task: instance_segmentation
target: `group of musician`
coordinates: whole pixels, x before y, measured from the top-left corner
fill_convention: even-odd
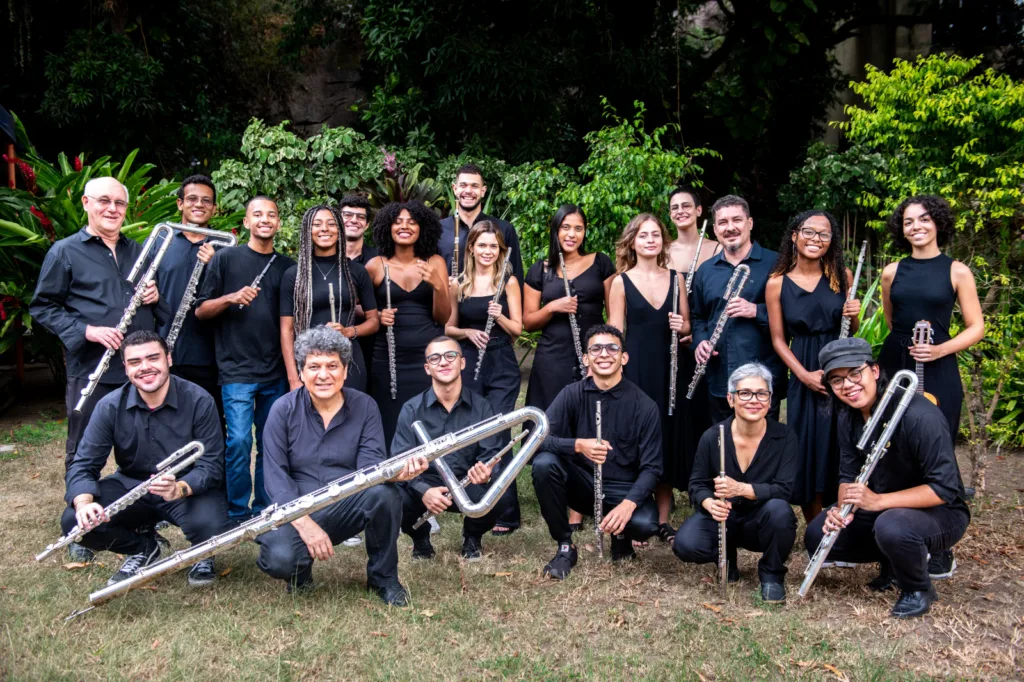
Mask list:
[[[656,537],[685,562],[715,562],[724,521],[729,583],[739,580],[736,548],[759,553],[758,576],[764,602],[784,603],[786,567],[797,533],[796,505],[807,520],[804,547],[812,555],[825,533],[843,528],[829,561],[881,564],[873,589],[900,591],[892,616],[922,616],[938,597],[931,581],[954,573],[953,547],[966,530],[970,515],[954,452],[963,394],[955,354],[981,339],[984,325],[971,270],[940,252],[954,230],[950,206],[938,196],[914,196],[899,205],[888,225],[894,242],[911,253],[882,271],[882,298],[890,334],[876,361],[866,340],[839,337],[845,321],[855,332],[860,310],[835,219],[823,210],[806,211],[791,220],[778,253],[754,241],[750,207],[740,196],[722,196],[707,212],[714,239],[697,228],[705,209],[696,190],[680,186],[668,196],[675,240],[658,216],[642,212],[626,225],[611,256],[587,249],[588,222],[581,207],[563,204],[552,217],[546,254],[524,272],[514,225],[481,212],[488,187],[481,168],[466,164],[452,180],[456,209],[444,220],[418,200],[387,204],[375,213],[362,195],[310,208],[302,217],[296,261],[274,248],[281,218],[273,198],[257,195],[245,205],[246,244],[216,248],[208,235],[178,229],[125,334],[116,327],[136,288],[129,276],[142,247],[121,234],[129,196],[116,178],[91,179],[82,198],[89,224],[49,249],[29,312],[66,347],[68,429],[63,533],[78,525],[89,532],[69,548],[72,560],[90,561],[95,551],[110,550],[127,556],[108,584],[132,577],[167,549],[155,525],[172,522],[194,545],[367,466],[432,439],[513,410],[522,384],[515,342],[522,333],[539,331],[525,402],[546,412],[551,430],[532,461],[532,483],[556,550],[543,574],[565,580],[578,561],[577,538],[585,516],[599,516],[614,562],[636,559],[636,549]],[[414,561],[434,558],[429,516],[458,510],[434,464],[415,456],[395,478],[260,536],[259,568],[296,591],[313,587],[313,562],[329,559],[339,544],[366,546],[368,588],[391,605],[406,605],[409,596],[398,578],[398,535],[410,535]],[[929,397],[914,395],[868,485],[856,481],[867,453],[855,446],[895,371],[924,367],[918,374]],[[508,433],[481,440],[444,458],[475,502],[501,470]],[[523,523],[514,484],[488,514],[463,520],[461,558],[482,559],[484,535],[507,536]],[[153,478],[148,495],[110,519],[103,508],[158,471],[157,463],[190,441],[201,441],[206,451],[186,474]],[[182,223],[206,229],[218,205],[210,177],[186,177],[177,194]],[[669,523],[677,489],[687,491],[694,511],[677,531]],[[78,410],[74,408],[105,350],[119,353]],[[212,557],[190,568],[189,584],[210,584],[217,576]],[[923,344],[913,328],[928,320],[935,342]],[[193,298],[188,283],[197,262],[206,265]],[[960,305],[963,329],[950,337],[953,304]],[[100,476],[112,448],[118,471]],[[786,425],[777,421],[782,398],[787,398]],[[844,519],[837,505],[855,505]]]

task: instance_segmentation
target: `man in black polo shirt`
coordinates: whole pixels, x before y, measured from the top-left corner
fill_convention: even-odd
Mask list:
[[[615,327],[603,324],[591,327],[587,335],[584,362],[590,369],[590,377],[564,387],[547,410],[551,431],[532,463],[532,475],[542,514],[551,536],[558,544],[558,551],[543,571],[554,579],[565,579],[577,562],[578,556],[567,515],[568,507],[585,513],[594,508],[594,464],[602,464],[604,503],[603,531],[612,535],[612,561],[635,559],[631,540],[644,541],[658,532],[658,512],[652,493],[662,470],[661,424],[657,405],[634,384],[624,377],[622,368],[629,358],[624,349],[624,335]],[[601,441],[596,440],[596,401],[601,401],[602,424]]]
[[[426,346],[424,370],[432,379],[431,388],[407,401],[400,412],[391,451],[398,454],[421,444],[411,425],[420,421],[431,438],[458,431],[495,416],[492,408],[486,399],[463,385],[462,374],[466,364],[459,343],[447,336],[439,336]],[[411,526],[428,510],[436,515],[445,511],[459,512],[458,507],[444,494],[448,492],[435,466],[431,465],[426,473],[402,486],[403,500],[402,530],[413,538],[413,559],[431,559],[435,553],[430,540],[430,526],[426,523],[414,531]],[[469,476],[471,485],[465,489],[474,503],[482,497],[494,466],[484,466],[503,446],[501,435],[495,435],[446,456],[446,461],[458,479]],[[500,511],[497,506],[480,518],[465,517],[463,523],[463,541],[461,556],[468,561],[479,561],[482,557],[481,536],[493,527]]]
[[[385,460],[384,438],[380,414],[375,402],[363,392],[343,388],[352,353],[351,342],[339,332],[326,327],[313,327],[295,339],[294,352],[303,385],[281,398],[273,407],[265,428],[266,454],[264,465],[266,489],[273,503],[285,504],[354,472]],[[399,491],[391,482],[374,486],[259,537],[258,567],[269,575],[287,581],[288,592],[313,588],[312,565],[314,560],[326,560],[334,555],[333,546],[365,530],[367,555],[367,586],[389,605],[406,606],[409,595],[399,582],[397,545],[402,509]],[[406,481],[426,470],[426,458],[411,458],[395,481]]]
[[[890,589],[894,580],[901,593],[890,614],[898,618],[923,616],[938,597],[928,572],[928,554],[950,549],[963,535],[971,519],[947,422],[940,410],[922,395],[913,396],[890,441],[888,449],[878,463],[866,485],[855,483],[867,454],[855,447],[887,384],[866,340],[855,338],[832,341],[819,352],[819,361],[825,375],[825,385],[835,398],[834,405],[839,410],[837,431],[840,454],[839,505],[854,504],[854,512],[841,519],[839,506],[829,507],[807,525],[804,541],[811,557],[827,531],[841,530],[829,554],[829,560],[849,562],[882,562],[882,575],[871,584],[875,590]],[[898,401],[898,394],[889,409]]]
[[[707,430],[700,440],[689,484],[690,500],[697,511],[684,522],[675,536],[673,551],[683,562],[706,563],[717,561],[720,521],[726,521],[726,547],[729,583],[740,580],[736,560],[738,547],[763,554],[758,565],[762,599],[768,603],[784,603],[786,598],[784,583],[786,566],[796,535],[797,521],[789,502],[798,467],[798,443],[795,434],[767,415],[771,399],[773,377],[769,369],[759,363],[749,363],[738,368],[729,378],[727,397],[735,416],[725,421],[725,476],[720,476],[719,425]]]
[[[170,362],[163,339],[150,330],[129,333],[120,349],[129,382],[104,396],[97,405],[66,477],[66,500],[69,504],[60,521],[65,534],[77,525],[90,530],[82,539],[82,545],[94,551],[107,550],[128,556],[118,572],[108,581],[108,585],[131,577],[160,556],[160,547],[155,533],[135,530],[161,520],[179,526],[187,539],[195,545],[227,530],[226,502],[223,489],[223,439],[213,399],[197,385],[169,374]],[[156,464],[194,440],[202,443],[206,451],[179,480],[169,474],[153,481],[147,495],[108,520],[102,509],[157,472]],[[187,577],[190,585],[204,585],[215,581],[213,558],[194,564]],[[118,468],[115,473],[100,479],[112,447]]]

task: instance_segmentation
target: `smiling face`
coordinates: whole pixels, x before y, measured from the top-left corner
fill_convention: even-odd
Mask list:
[[[392,238],[397,245],[413,246],[418,239],[420,232],[420,227],[418,223],[411,215],[408,210],[402,209],[400,213],[391,227]]]
[[[365,208],[352,206],[342,206],[341,211],[341,215],[344,225],[345,238],[350,241],[357,241],[361,240],[369,225],[367,211]]]
[[[820,259],[826,253],[833,237],[831,225],[827,217],[818,215],[807,218],[802,224],[791,236],[793,242],[798,253],[805,258],[812,260]]]
[[[315,255],[324,256],[333,255],[336,251],[339,233],[339,227],[333,213],[326,209],[321,209],[314,215],[311,225],[311,234]]]
[[[213,217],[216,207],[213,189],[203,184],[188,184],[183,189],[184,199],[177,199],[177,206],[182,215],[182,221],[201,227],[205,227]]]
[[[569,254],[578,250],[585,237],[586,229],[583,217],[579,214],[569,214],[564,217],[558,231],[557,236],[558,242],[564,253]]]
[[[611,334],[596,334],[588,340],[586,353],[584,357],[584,364],[591,369],[593,374],[604,379],[611,379],[621,374],[623,365],[628,362],[628,355],[623,347],[623,343],[615,336]],[[617,346],[619,350],[613,350],[608,347]]]
[[[448,339],[429,343],[425,351],[426,361],[424,365],[425,371],[435,383],[446,386],[459,380],[466,363],[458,343]]]
[[[634,239],[633,246],[638,257],[657,258],[662,252],[664,248],[664,239],[661,228],[658,223],[652,220],[648,220],[641,224]]]
[[[863,411],[873,405],[877,394],[877,383],[880,376],[880,370],[878,365],[863,365],[855,368],[838,368],[830,371],[826,379],[837,397],[844,403],[855,409]]]
[[[96,233],[106,236],[117,236],[126,217],[127,196],[121,184],[113,178],[104,178],[90,186],[90,195],[83,195],[82,200],[83,206],[87,214],[88,224]]]
[[[671,221],[680,230],[690,229],[696,226],[697,219],[702,213],[702,207],[696,206],[693,197],[687,192],[678,192],[670,198],[669,212]]]
[[[169,368],[171,361],[161,345],[156,341],[128,346],[123,349],[123,361],[128,378],[138,391],[145,393],[153,393],[160,390],[167,382],[169,378]]]
[[[265,199],[257,199],[249,202],[243,224],[249,230],[252,237],[263,240],[271,240],[280,227],[277,205],[273,200]]]
[[[300,373],[300,377],[307,391],[314,397],[320,400],[328,400],[337,396],[342,390],[347,374],[347,368],[337,353],[311,353],[306,358]]]
[[[752,218],[747,216],[742,206],[734,205],[720,208],[716,213],[714,219],[714,229],[718,241],[723,244],[725,249],[731,253],[735,253],[741,250],[750,243],[750,235],[753,224]]]
[[[911,204],[904,209],[903,222],[903,233],[905,237],[913,247],[922,247],[937,239],[937,226],[927,208],[920,204]]]
[[[481,176],[476,174],[466,173],[461,173],[452,185],[452,189],[461,210],[472,211],[479,206],[486,194],[487,188]]]
[[[756,377],[748,377],[737,382],[735,391],[727,395],[729,406],[733,408],[736,418],[748,422],[756,422],[765,418],[770,405],[771,397],[767,383],[763,379]]]
[[[472,246],[470,251],[477,264],[481,268],[487,268],[494,264],[500,256],[500,248],[495,233],[484,232],[479,234]]]

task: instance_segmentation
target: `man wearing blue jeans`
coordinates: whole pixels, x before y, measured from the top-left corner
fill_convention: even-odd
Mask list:
[[[225,462],[229,518],[241,523],[264,510],[270,502],[263,484],[263,429],[274,402],[289,390],[280,346],[279,323],[279,299],[283,273],[295,262],[274,250],[274,236],[280,226],[276,203],[267,197],[257,196],[249,201],[243,223],[250,235],[248,243],[219,251],[210,262],[197,302],[196,317],[201,320],[216,320],[215,341],[218,376],[224,407],[226,426]],[[257,451],[254,482],[250,474],[254,424]]]

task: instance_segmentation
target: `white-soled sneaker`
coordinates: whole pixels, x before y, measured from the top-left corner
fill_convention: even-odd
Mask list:
[[[150,549],[138,554],[132,555],[127,557],[119,569],[107,582],[107,586],[111,586],[119,582],[132,577],[137,574],[140,570],[158,560],[161,553],[161,549],[159,544],[154,542]]]
[[[342,544],[347,547],[355,547],[360,546],[363,542],[362,538],[357,535],[343,541]]]

